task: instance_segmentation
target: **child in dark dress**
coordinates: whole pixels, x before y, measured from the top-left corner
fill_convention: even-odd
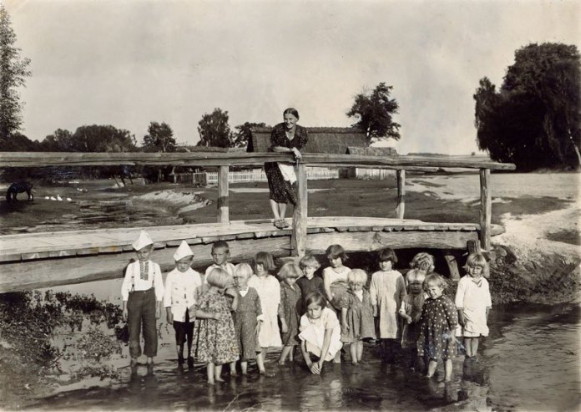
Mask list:
[[[299,266],[302,271],[303,276],[297,279],[297,284],[301,290],[302,297],[302,301],[300,313],[301,315],[305,313],[306,308],[304,304],[306,297],[315,292],[319,292],[324,295],[325,295],[324,283],[322,278],[318,276],[315,276],[315,272],[320,268],[320,264],[316,258],[310,254],[306,254],[299,262]]]
[[[298,329],[300,310],[302,305],[301,290],[296,284],[297,279],[301,276],[300,268],[293,262],[289,262],[284,264],[278,273],[278,278],[281,279],[281,302],[279,306],[279,317],[281,321],[282,342],[284,346],[279,359],[279,364],[284,366],[287,356],[291,362],[294,360],[294,347],[299,344],[298,335]]]

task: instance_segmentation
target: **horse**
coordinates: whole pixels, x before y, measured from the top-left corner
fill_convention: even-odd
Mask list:
[[[26,192],[28,196],[28,200],[31,201],[33,200],[32,187],[34,186],[28,182],[19,182],[17,183],[12,183],[7,190],[6,194],[6,198],[7,202],[16,201],[17,199],[17,194]]]

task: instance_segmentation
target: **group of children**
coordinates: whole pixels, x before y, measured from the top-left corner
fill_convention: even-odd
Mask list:
[[[164,288],[159,265],[150,260],[154,242],[143,230],[134,245],[138,260],[127,267],[122,287],[123,315],[129,326],[129,344],[132,372],[137,370],[137,358],[141,355],[140,332],[143,326],[144,350],[149,374],[153,369],[153,359],[157,351],[156,321],[161,315],[161,305],[165,306],[167,319],[175,329],[178,363],[193,366],[194,359],[207,365],[207,378],[210,385],[221,380],[222,365],[228,364],[231,376],[237,375],[239,361],[241,374],[247,374],[249,361],[256,362],[260,374],[265,373],[264,357],[268,347],[282,347],[279,364],[294,360],[294,349],[299,345],[307,367],[313,374],[320,374],[326,361],[341,362],[341,349],[348,344],[351,362],[357,365],[362,359],[364,341],[380,342],[383,361],[392,363],[400,347],[409,352],[410,368],[418,368],[420,358],[426,366],[426,376],[433,377],[439,361],[443,362],[446,381],[452,377],[452,360],[457,350],[457,336],[463,336],[467,358],[475,357],[480,336],[488,336],[487,318],[491,303],[488,283],[483,276],[487,263],[482,254],[471,254],[467,261],[467,274],[459,282],[454,302],[444,294],[447,284],[444,278],[434,272],[434,258],[426,253],[418,253],[410,263],[411,268],[404,276],[393,268],[398,261],[394,250],[387,248],[378,252],[379,271],[372,274],[370,282],[365,270],[346,267],[348,256],[340,245],[331,245],[326,252],[329,264],[322,272],[322,277],[314,275],[321,265],[313,255],[306,255],[297,263],[289,260],[276,272],[273,256],[266,252],[259,252],[252,262],[235,265],[229,262],[229,247],[225,241],[214,242],[211,252],[213,263],[202,275],[191,268],[195,254],[184,240],[174,254],[176,266],[167,276]]]

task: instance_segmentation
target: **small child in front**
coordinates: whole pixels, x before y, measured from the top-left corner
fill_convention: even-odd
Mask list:
[[[176,268],[169,272],[166,278],[164,302],[168,324],[172,324],[175,331],[176,345],[179,365],[184,364],[184,344],[187,340],[187,360],[189,368],[193,367],[193,359],[191,356],[191,350],[193,339],[194,318],[193,314],[195,302],[196,289],[202,285],[200,274],[191,268],[194,256],[193,252],[185,240],[180,245],[173,256],[176,264]]]
[[[423,276],[421,281],[414,277],[412,277],[408,285],[408,293],[403,300],[399,312],[400,316],[405,320],[403,328],[401,344],[402,348],[409,353],[409,369],[416,370],[418,362],[418,357],[417,342],[419,335],[419,322],[424,304],[425,296],[423,289],[423,280],[426,276]]]
[[[363,346],[363,340],[368,339],[375,339],[375,329],[373,312],[373,308],[369,294],[364,287],[367,282],[367,273],[360,269],[352,269],[348,275],[349,290],[344,296],[340,304],[341,308],[342,331],[341,338],[342,342],[350,345],[350,353],[353,365],[357,364],[362,360]]]
[[[261,353],[261,348],[258,342],[258,334],[264,318],[261,307],[260,299],[256,290],[248,285],[248,281],[253,272],[251,266],[245,263],[241,263],[236,266],[234,273],[234,282],[238,292],[238,297],[236,307],[233,313],[236,336],[240,354],[240,362],[242,375],[247,375],[248,361],[256,359],[257,364],[260,374],[265,374],[265,369],[264,364],[261,356],[256,356]],[[236,372],[235,364],[230,366],[231,376]]]
[[[467,276],[462,277],[459,282],[455,298],[455,303],[458,310],[458,318],[459,322],[462,327],[462,334],[467,358],[475,358],[478,349],[480,336],[488,337],[489,331],[487,324],[488,315],[492,305],[488,281],[483,276],[487,268],[487,262],[483,255],[479,253],[473,253],[468,256],[466,267],[467,267]]]
[[[200,318],[204,317],[197,325],[193,350],[198,360],[207,364],[207,379],[209,384],[213,384],[217,381],[222,383],[221,373],[223,364],[238,361],[239,354],[234,325],[231,313],[233,309],[231,301],[224,294],[226,289],[231,283],[231,277],[224,269],[215,268],[209,272],[206,280],[209,287],[208,291],[201,296],[196,306],[196,316]]]
[[[403,276],[399,271],[393,269],[394,264],[398,261],[395,253],[391,247],[378,251],[378,256],[380,271],[373,273],[370,288],[371,301],[374,308],[374,314],[379,316],[379,337],[382,341],[382,355],[384,362],[393,363],[395,359],[395,353],[399,345],[397,339],[401,337],[400,323],[398,317],[398,313],[402,301],[406,294],[405,283]]]
[[[302,301],[301,289],[296,284],[297,279],[302,275],[300,268],[293,262],[287,262],[281,268],[278,273],[278,277],[280,280],[280,290],[281,296],[279,308],[279,317],[281,321],[282,342],[284,346],[279,359],[279,364],[284,365],[287,358],[292,362],[294,359],[294,347],[299,344],[298,335],[298,326]]]
[[[306,310],[304,303],[305,298],[313,292],[319,292],[325,295],[325,289],[323,280],[320,276],[315,276],[315,272],[320,268],[320,264],[314,256],[306,253],[299,261],[299,266],[302,271],[303,275],[298,279],[296,283],[301,290],[302,298],[300,314],[302,316]]]
[[[434,274],[429,274],[424,281],[424,289],[428,294],[428,298],[425,300],[420,321],[420,329],[418,341],[419,354],[428,360],[428,370],[426,375],[429,379],[433,376],[440,361],[444,361],[445,377],[445,381],[450,382],[452,375],[452,360],[456,353],[456,343],[455,332],[458,321],[457,310],[454,304],[448,297],[443,294],[446,286],[446,281],[440,275]]]
[[[160,266],[149,259],[153,249],[153,241],[147,232],[141,231],[139,237],[132,245],[136,252],[138,260],[129,264],[126,269],[124,278],[121,288],[123,303],[122,317],[128,323],[129,335],[129,347],[131,362],[132,374],[136,373],[137,360],[141,354],[140,335],[143,326],[144,347],[143,352],[147,358],[148,375],[153,373],[153,359],[157,354],[157,333],[156,322],[161,316],[161,304],[164,294],[163,281]]]
[[[327,308],[327,299],[321,294],[316,292],[309,295],[305,300],[307,311],[300,319],[300,331],[299,338],[301,341],[301,350],[307,366],[313,374],[320,374],[322,370],[324,362],[333,360],[340,351],[342,347],[340,326],[339,321],[334,310]]]

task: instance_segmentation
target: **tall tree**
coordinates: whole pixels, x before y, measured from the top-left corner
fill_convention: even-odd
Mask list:
[[[390,98],[390,93],[394,86],[387,86],[384,82],[380,82],[371,93],[364,92],[356,95],[354,104],[346,115],[349,117],[353,117],[359,120],[353,126],[359,128],[366,133],[369,140],[379,140],[388,138],[392,138],[396,140],[400,139],[399,129],[400,125],[393,120],[393,115],[397,113],[399,107],[397,102],[394,98]]]
[[[581,166],[581,157],[579,150],[581,143],[581,69],[580,56],[576,46],[551,43],[531,44],[516,51],[514,64],[508,67],[502,86],[497,93],[493,84],[486,78],[482,79],[474,96],[475,102],[475,122],[479,147],[488,151],[494,160],[514,162],[520,170],[531,170],[536,168],[562,166]]]
[[[61,151],[65,152],[74,151],[73,135],[70,131],[63,129],[57,129],[54,133],[45,137],[45,139],[41,143],[43,150],[48,151]]]
[[[19,130],[22,122],[21,112],[22,106],[17,88],[25,85],[25,79],[32,73],[27,69],[31,59],[20,57],[20,49],[15,46],[16,36],[11,27],[11,22],[8,13],[3,5],[0,5],[0,139],[9,139],[13,134]]]
[[[118,129],[111,125],[91,125],[78,127],[71,138],[71,145],[68,150],[79,152],[127,152],[136,151],[136,144],[135,137],[129,131],[122,129]]]
[[[232,133],[228,123],[229,117],[227,111],[223,111],[219,108],[215,108],[211,114],[204,114],[199,122],[198,131],[200,136],[200,140],[197,145],[199,146],[212,147],[218,147],[225,148],[232,147]]]
[[[174,152],[177,144],[175,139],[173,136],[173,132],[170,126],[165,123],[151,122],[148,128],[148,134],[143,139],[143,147],[146,152]]]
[[[251,144],[252,129],[256,127],[267,127],[265,123],[246,122],[243,124],[235,127],[236,131],[233,138],[233,147],[244,147]]]

